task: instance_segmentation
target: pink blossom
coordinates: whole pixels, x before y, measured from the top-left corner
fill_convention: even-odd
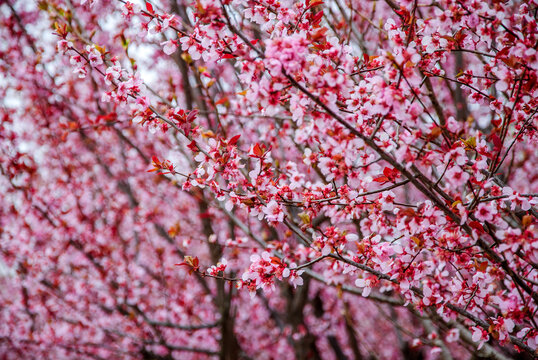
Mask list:
[[[174,40],[169,40],[161,43],[161,46],[165,46],[163,48],[164,53],[168,55],[170,55],[176,51],[178,47],[177,42]]]
[[[97,66],[103,64],[103,60],[102,59],[101,54],[94,45],[90,46],[91,45],[87,45],[86,48],[88,59],[91,65],[92,66]]]
[[[282,208],[275,200],[271,200],[264,209],[263,211],[266,215],[266,219],[269,221],[273,221],[282,222],[284,218],[284,213]]]
[[[512,188],[508,187],[504,187],[503,190],[503,195],[508,196],[508,199],[511,203],[510,209],[513,211],[515,210],[516,206],[520,206],[523,211],[527,211],[531,208],[531,204],[532,198],[528,198],[521,196],[515,191]]]
[[[122,14],[126,17],[128,18],[134,15],[134,14],[138,14],[141,10],[141,9],[140,5],[133,3],[129,1],[126,1],[122,10]]]
[[[116,64],[106,69],[105,82],[107,85],[111,85],[115,81],[120,79],[122,70],[120,66]]]
[[[459,329],[455,328],[448,331],[447,334],[445,338],[448,343],[450,343],[458,341],[460,337],[460,333]]]
[[[201,46],[197,43],[193,37],[182,37],[180,39],[182,50],[188,52],[191,57],[193,60],[197,60],[201,58]]]
[[[453,166],[447,170],[445,174],[445,177],[446,181],[457,187],[466,184],[470,177],[470,175],[458,166]]]
[[[307,41],[302,35],[298,34],[281,38],[276,38],[267,42],[265,55],[268,60],[268,66],[275,72],[275,76],[279,74],[282,66],[287,72],[294,72],[300,70],[305,60]]]
[[[486,222],[486,221],[491,222],[494,218],[494,217],[497,213],[497,209],[491,204],[493,203],[487,203],[483,202],[478,205],[475,211],[475,216],[479,221]]]
[[[365,278],[360,278],[355,280],[355,285],[358,287],[363,288],[362,296],[367,297],[368,297],[371,292],[372,288],[372,280],[369,278],[363,279]]]
[[[62,39],[57,42],[57,50],[63,53],[66,53],[73,45],[72,43],[64,39]]]
[[[473,327],[475,326],[471,327],[472,331],[472,340],[479,343],[478,348],[479,350],[483,346],[485,342],[489,340],[489,336],[487,332],[481,328],[479,327]]]
[[[212,265],[207,271],[210,275],[217,276],[219,275],[219,273],[226,271],[227,263],[226,259],[222,258],[216,265]]]

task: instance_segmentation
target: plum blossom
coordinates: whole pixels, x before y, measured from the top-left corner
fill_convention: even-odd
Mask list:
[[[126,1],[122,10],[122,14],[127,18],[129,18],[135,14],[138,14],[141,10],[141,9],[140,5],[133,3],[129,1]]]
[[[122,69],[120,65],[116,63],[112,66],[108,67],[105,72],[105,82],[107,85],[111,85],[115,82],[121,78],[122,73]]]
[[[57,50],[65,54],[67,51],[73,47],[73,43],[64,39],[60,39],[57,43]]]
[[[503,188],[503,195],[508,197],[508,200],[512,203],[510,204],[510,208],[513,212],[515,210],[516,206],[520,206],[523,211],[527,211],[530,210],[531,206],[531,202],[534,202],[534,199],[521,196],[515,191],[510,187],[507,186]]]
[[[509,339],[509,334],[513,332],[515,327],[515,324],[513,320],[508,318],[506,319],[502,318],[498,318],[495,322],[499,333],[499,341],[503,342]]]
[[[394,208],[394,204],[395,196],[394,192],[390,191],[388,191],[382,193],[379,198],[379,202],[381,205],[381,209],[384,211],[392,211]]]
[[[462,166],[466,164],[468,160],[467,156],[463,147],[456,147],[456,148],[452,150],[445,155],[444,162],[447,163],[451,160],[453,160],[458,166]]]
[[[445,338],[448,343],[450,343],[458,341],[460,337],[460,333],[459,329],[455,328],[448,331]]]
[[[293,190],[294,190],[301,187],[304,183],[304,178],[305,178],[304,174],[302,174],[296,171],[293,171],[290,177],[290,189]]]
[[[442,353],[442,349],[440,347],[434,346],[436,347],[432,347],[429,353],[430,353],[430,356],[435,359],[436,358]]]
[[[479,343],[478,348],[478,350],[482,348],[485,342],[489,340],[489,336],[487,332],[483,329],[479,327],[475,326],[473,326],[472,328],[471,326],[472,332],[472,340]]]
[[[101,54],[97,48],[93,45],[88,45],[87,44],[86,49],[88,55],[88,59],[92,67],[93,66],[97,66],[103,64],[103,62]]]
[[[217,264],[216,265],[212,265],[211,267],[207,269],[207,273],[213,276],[218,276],[220,272],[224,272],[226,269],[227,265],[227,261],[225,258],[221,258]]]
[[[201,58],[203,49],[201,47],[194,38],[194,37],[189,36],[185,36],[185,37],[180,38],[181,47],[183,51],[186,51],[190,55],[193,60],[198,60]]]
[[[434,52],[437,49],[444,49],[448,45],[448,41],[446,39],[438,37],[439,36],[424,35],[421,41],[422,45],[426,47],[425,51],[430,54]]]
[[[161,43],[161,46],[163,46],[163,50],[165,54],[170,55],[176,51],[178,47],[177,41],[172,39]]]
[[[267,221],[273,221],[282,222],[284,218],[284,212],[281,205],[276,202],[275,200],[271,200],[264,209],[263,212],[265,213]]]
[[[318,165],[321,171],[326,177],[327,181],[330,181],[334,179],[335,175],[333,170],[337,165],[335,161],[332,158],[328,157],[321,157],[319,161]]]
[[[376,283],[376,279],[372,278],[373,277],[370,277],[366,278],[359,278],[355,280],[355,285],[360,288],[363,288],[362,296],[367,297],[368,297],[371,292],[372,288],[374,287]]]
[[[482,222],[489,222],[493,221],[494,217],[497,213],[497,209],[495,207],[494,203],[488,202],[481,202],[477,207],[474,214],[477,219]]]
[[[295,288],[298,286],[302,286],[304,283],[303,279],[300,275],[304,273],[304,270],[293,270],[298,267],[295,263],[291,263],[289,267],[290,268],[285,268],[282,273],[282,277],[285,278],[289,278],[288,281]]]
[[[281,280],[290,277],[290,282],[295,285],[301,285],[302,283],[300,276],[302,272],[289,269],[283,261],[271,255],[268,251],[263,251],[261,255],[255,254],[251,255],[250,260],[251,263],[248,270],[243,273],[242,278],[242,284],[247,286],[252,296],[254,295],[256,289],[274,289],[274,285],[275,277]]]
[[[282,38],[276,38],[269,40],[266,44],[266,50],[265,55],[267,59],[268,66],[276,75],[280,74],[281,68],[288,72],[292,73],[301,69],[305,60],[305,56],[307,52],[307,47],[308,43],[303,34],[296,34]]]
[[[81,56],[77,54],[72,56],[71,55],[70,62],[73,66],[74,65],[73,73],[77,74],[79,78],[85,78],[87,74],[87,71],[85,67]]]
[[[100,1],[98,0],[80,0],[80,4],[83,5],[85,5],[87,3],[92,7]]]
[[[451,184],[456,187],[463,185],[469,180],[470,176],[467,172],[463,171],[462,167],[457,166],[453,166],[446,171],[444,179]]]

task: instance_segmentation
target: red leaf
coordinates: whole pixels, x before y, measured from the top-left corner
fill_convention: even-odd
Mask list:
[[[307,7],[306,9],[308,10],[312,8],[323,4],[323,0],[315,0],[311,1],[308,1]]]
[[[198,111],[199,110],[195,109],[191,111],[190,111],[188,116],[187,117],[187,122],[193,122],[196,117],[198,113]]]
[[[318,26],[323,16],[323,10],[322,10],[318,12],[312,17],[311,23],[315,26]]]
[[[224,97],[220,99],[216,102],[215,101],[215,105],[220,105],[224,104],[228,101],[228,97],[224,96],[226,97]]]
[[[231,138],[228,143],[230,145],[235,145],[238,141],[241,135],[240,133],[239,135],[237,135]]]
[[[393,181],[399,177],[399,171],[395,169],[390,169],[392,168],[385,167],[383,171],[383,173],[387,178],[389,181]]]
[[[470,227],[482,233],[486,231],[484,229],[483,227],[479,222],[475,221],[471,221],[469,224]]]
[[[236,57],[235,55],[231,54],[225,54],[220,58],[225,59],[231,59]]]
[[[389,180],[386,176],[383,176],[375,178],[372,180],[374,181],[382,183],[389,181]]]
[[[199,151],[196,145],[197,145],[195,141],[193,140],[192,142],[187,145],[187,146],[190,150],[194,152],[198,152]]]
[[[263,151],[259,145],[260,144],[256,143],[253,149],[253,152],[255,156],[260,157],[263,155]]]
[[[501,140],[498,135],[494,133],[491,137],[491,141],[493,142],[494,146],[494,152],[497,152],[501,150],[503,146],[503,144]]]
[[[150,14],[154,14],[154,10],[152,5],[150,5],[152,4],[146,1],[146,8],[147,10]]]

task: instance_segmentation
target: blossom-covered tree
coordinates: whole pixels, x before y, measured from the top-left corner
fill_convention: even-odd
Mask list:
[[[395,359],[535,358],[538,345],[538,132],[537,0],[196,0],[125,1],[121,0],[4,0],[0,2],[0,116],[0,359]]]

